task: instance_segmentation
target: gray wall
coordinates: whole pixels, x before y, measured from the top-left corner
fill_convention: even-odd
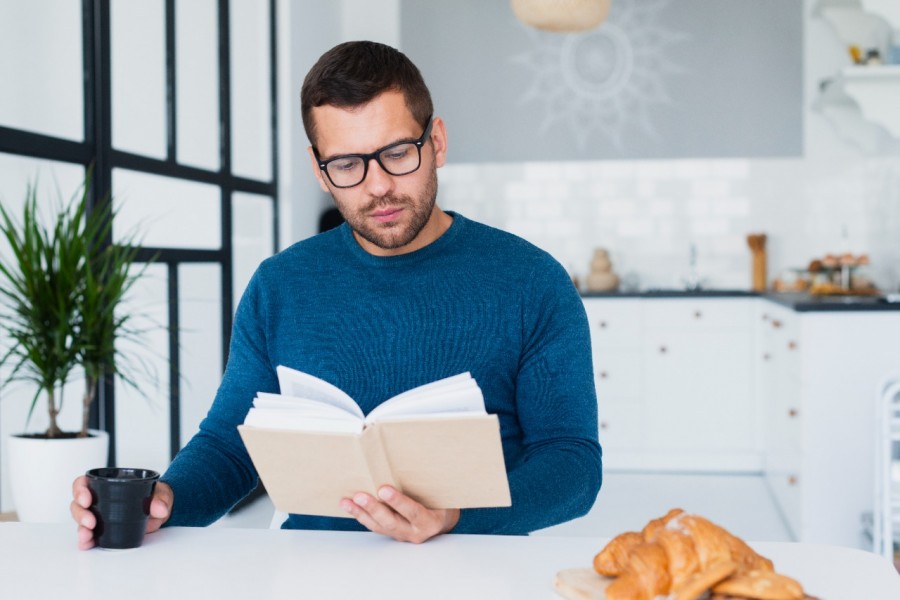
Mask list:
[[[530,29],[515,20],[508,2],[473,0],[430,2],[401,0],[401,36],[403,49],[422,70],[434,96],[437,111],[448,123],[453,161],[513,161],[627,158],[740,157],[801,156],[803,145],[803,2],[794,0],[614,0],[609,19],[597,29],[579,34],[553,34]]]

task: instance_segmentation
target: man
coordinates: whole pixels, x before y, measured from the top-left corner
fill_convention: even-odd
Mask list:
[[[165,525],[206,525],[214,522],[257,485],[258,478],[237,431],[257,391],[278,391],[275,367],[281,364],[319,376],[347,392],[366,413],[394,394],[446,376],[469,370],[483,390],[487,412],[498,414],[512,500],[512,507],[434,511],[386,485],[374,497],[361,492],[339,501],[348,518],[290,515],[283,528],[369,530],[416,544],[445,532],[522,534],[583,515],[590,509],[601,485],[601,457],[588,327],[582,303],[563,268],[546,253],[516,237],[444,211],[437,206],[437,170],[446,160],[447,136],[444,121],[433,113],[431,96],[417,68],[401,52],[373,42],[343,43],[324,54],[308,74],[301,90],[301,108],[313,169],[323,190],[331,194],[346,224],[296,244],[262,263],[249,284],[236,312],[228,363],[213,405],[195,437],[182,449],[160,481],[152,503],[148,532]],[[81,548],[90,548],[95,519],[87,509],[91,498],[82,477],[74,482],[72,507]]]

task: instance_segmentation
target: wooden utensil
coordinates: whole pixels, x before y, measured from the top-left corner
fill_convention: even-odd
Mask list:
[[[764,234],[747,234],[747,242],[752,254],[752,290],[760,292],[767,290],[767,276],[766,274],[767,262],[765,245],[767,236]]]

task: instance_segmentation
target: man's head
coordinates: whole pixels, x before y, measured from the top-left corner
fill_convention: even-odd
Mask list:
[[[424,128],[433,112],[433,106],[431,96],[419,70],[403,53],[387,45],[369,41],[355,41],[340,44],[323,54],[306,76],[301,91],[301,114],[307,136],[313,146],[317,145],[316,125],[312,115],[312,108],[326,105],[347,109],[363,106],[385,91],[396,91],[402,93],[407,107],[417,122]]]
[[[433,242],[449,227],[452,219],[436,206],[437,186],[436,169],[443,165],[446,157],[446,133],[443,120],[436,116],[431,119],[432,101],[418,69],[399,51],[383,45],[370,42],[350,42],[338,46],[324,54],[307,76],[301,94],[304,123],[312,145],[309,149],[312,168],[322,189],[331,194],[337,207],[363,248],[375,255],[393,255],[411,252]]]

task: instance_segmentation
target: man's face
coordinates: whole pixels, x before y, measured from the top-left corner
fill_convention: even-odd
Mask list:
[[[402,254],[416,250],[433,241],[444,231],[438,225],[442,212],[436,208],[437,182],[436,169],[444,163],[445,134],[442,121],[435,119],[431,135],[421,149],[421,163],[417,171],[404,175],[396,176],[388,174],[374,159],[368,163],[365,179],[358,185],[348,188],[336,188],[320,169],[313,155],[313,168],[323,189],[331,194],[337,207],[355,234],[358,241],[368,252],[378,255]],[[422,125],[416,122],[406,105],[401,93],[387,91],[365,105],[348,110],[331,106],[315,107],[312,114],[316,124],[318,153],[324,161],[340,155],[369,153],[397,142],[417,140],[422,134]]]

